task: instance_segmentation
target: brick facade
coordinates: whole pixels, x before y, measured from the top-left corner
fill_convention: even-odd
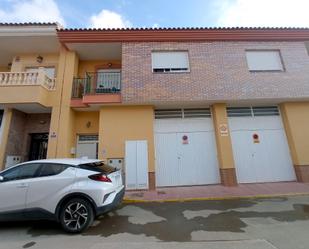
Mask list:
[[[169,42],[134,42],[122,44],[122,91],[123,103],[145,103],[184,102],[219,101],[248,100],[263,100],[267,99],[278,102],[283,99],[304,98],[309,96],[309,57],[303,42]],[[190,73],[170,73],[166,74],[158,73],[152,73],[151,60],[151,54],[153,50],[189,50]],[[283,59],[283,63],[286,70],[282,72],[249,72],[245,55],[245,49],[279,49]]]

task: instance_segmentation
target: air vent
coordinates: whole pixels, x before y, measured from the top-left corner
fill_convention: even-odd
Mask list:
[[[229,117],[240,117],[267,116],[276,116],[280,115],[279,110],[277,106],[255,106],[253,107],[228,107],[227,109],[227,113]]]
[[[185,109],[165,109],[155,110],[155,119],[162,119],[181,118],[207,118],[211,117],[211,113],[209,108],[189,108]]]
[[[206,118],[211,117],[211,113],[209,108],[201,108],[199,109],[186,109],[182,110],[184,111],[184,118]]]
[[[183,117],[182,110],[183,109],[162,109],[160,110],[155,110],[155,119],[164,119],[177,118],[181,118]]]
[[[263,106],[261,107],[252,107],[254,117],[255,116],[279,116],[279,110],[277,106]]]
[[[98,135],[79,135],[79,140],[80,142],[85,141],[98,141]]]
[[[227,109],[227,113],[228,117],[251,117],[252,115],[252,111],[251,107],[228,107]]]

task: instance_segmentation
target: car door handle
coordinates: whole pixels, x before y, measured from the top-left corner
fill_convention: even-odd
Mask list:
[[[21,183],[17,185],[17,188],[24,188],[28,187],[28,184],[26,183]]]

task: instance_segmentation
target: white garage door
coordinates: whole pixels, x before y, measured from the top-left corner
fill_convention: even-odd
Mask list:
[[[277,107],[243,107],[239,108],[228,108],[229,124],[231,132],[232,144],[238,182],[242,183],[265,182],[290,181],[295,180],[295,175],[291,159],[286,136],[283,126],[279,111]]]
[[[209,109],[182,109],[177,110],[163,110],[156,111],[155,130],[156,169],[156,180],[157,186],[173,186],[192,185],[215,184],[220,182],[219,170],[217,160],[215,139],[213,127]]]

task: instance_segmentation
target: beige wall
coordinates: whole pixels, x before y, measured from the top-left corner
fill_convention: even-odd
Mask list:
[[[107,159],[108,158],[124,158],[125,154],[125,140],[148,140],[148,145],[149,167],[149,172],[155,172],[154,159],[154,147],[153,124],[153,108],[150,106],[123,106],[121,107],[102,107],[100,111],[99,143],[99,158]]]
[[[98,112],[85,112],[81,111],[83,112],[75,112],[75,123],[74,121],[75,127],[75,133],[78,134],[98,134],[99,130],[99,117],[100,113]],[[87,126],[88,121],[89,123],[88,125]],[[90,124],[89,128],[88,126]]]
[[[71,150],[72,147],[75,147],[74,124],[75,114],[70,105],[72,89],[73,79],[74,76],[77,76],[78,66],[78,56],[73,52],[68,51],[62,47],[61,50],[58,65],[59,68],[56,83],[56,88],[54,98],[53,97],[54,103],[51,118],[50,133],[50,137],[48,147],[48,158],[60,157],[72,157]]]
[[[309,102],[296,102],[292,103],[285,103],[281,104],[281,111],[286,132],[291,153],[294,165],[297,166],[309,165]]]
[[[4,66],[0,66],[0,72],[9,72],[10,70],[7,66],[3,67]]]
[[[56,71],[56,75],[57,75],[58,67],[59,55],[57,54],[41,54],[39,55],[43,57],[43,61],[40,63],[37,62],[37,56],[40,54],[24,54],[16,56],[13,60],[11,70],[13,72],[19,72],[24,71],[28,67],[55,67]]]
[[[213,120],[214,124],[215,133],[219,166],[221,169],[225,169],[234,168],[234,162],[232,145],[231,141],[230,132],[228,126],[228,120],[226,110],[226,104],[214,104],[212,107]],[[220,131],[220,127],[225,127],[227,128],[227,132],[222,132]]]
[[[91,61],[80,61],[79,63],[78,76],[82,78],[85,77],[85,73],[88,72],[95,72],[100,68],[108,68],[108,64],[110,63],[112,64],[111,68],[121,68],[121,61],[119,60],[95,60]]]
[[[0,148],[0,171],[4,168],[5,158],[6,155],[5,154],[7,142],[8,140],[11,123],[13,111],[9,108],[5,108],[4,111],[4,115],[2,121],[1,127]]]

